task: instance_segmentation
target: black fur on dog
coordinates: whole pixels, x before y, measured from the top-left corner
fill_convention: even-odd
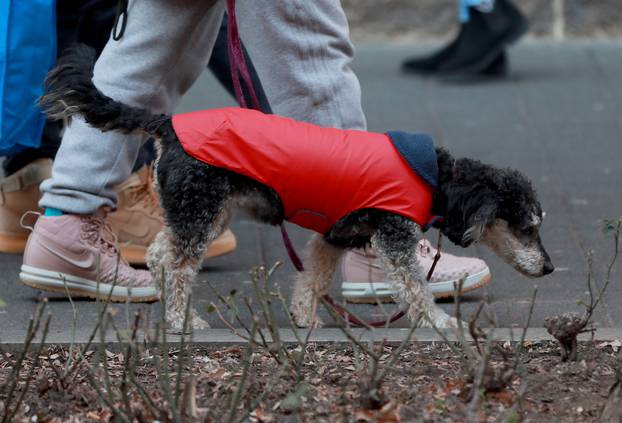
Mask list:
[[[158,139],[157,184],[167,225],[150,248],[148,263],[155,276],[165,273],[166,318],[174,328],[180,328],[191,283],[206,246],[225,228],[236,208],[246,209],[258,221],[274,225],[282,223],[284,216],[283,204],[275,190],[258,182],[225,169],[207,165],[189,156],[182,147],[173,129],[170,116],[153,114],[146,110],[124,105],[106,96],[95,87],[92,81],[94,52],[86,47],[77,47],[62,59],[46,80],[46,93],[39,102],[50,118],[57,119],[80,115],[91,125],[103,131],[142,132]],[[445,217],[438,229],[454,243],[465,247],[478,240],[487,244],[520,272],[530,276],[541,276],[554,270],[550,260],[540,241],[539,230],[543,213],[535,192],[528,180],[517,171],[496,168],[468,158],[454,159],[446,149],[438,148],[439,186],[433,201],[433,213]],[[292,302],[292,311],[297,322],[304,326],[318,323],[312,312],[318,294],[325,293],[335,266],[344,249],[362,247],[371,244],[382,259],[400,295],[401,301],[410,304],[409,316],[423,324],[432,323],[438,326],[452,326],[455,322],[435,306],[415,257],[415,246],[421,237],[421,227],[405,218],[382,210],[366,209],[353,212],[341,219],[324,236],[314,235],[308,248],[307,271],[299,275]],[[200,327],[205,324],[194,314],[194,327]]]

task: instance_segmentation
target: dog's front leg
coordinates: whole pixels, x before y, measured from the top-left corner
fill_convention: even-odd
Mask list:
[[[295,323],[301,327],[322,326],[321,320],[317,317],[315,312],[322,296],[327,293],[329,287],[333,277],[333,274],[338,262],[343,253],[343,249],[335,247],[326,242],[322,236],[318,234],[314,234],[307,245],[305,265],[308,267],[302,272],[299,272],[296,276],[296,280],[290,308]]]
[[[380,258],[389,274],[389,279],[394,285],[398,293],[399,301],[404,306],[408,306],[408,316],[416,324],[421,327],[428,327],[434,325],[439,328],[457,327],[455,318],[451,317],[435,304],[433,296],[429,290],[423,271],[416,257],[416,247],[422,235],[419,225],[400,216],[394,215],[386,215],[375,235],[371,239],[372,246]]]

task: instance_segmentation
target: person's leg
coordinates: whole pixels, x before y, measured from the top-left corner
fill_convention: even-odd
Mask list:
[[[361,103],[361,93],[359,81],[349,66],[353,56],[353,47],[349,37],[347,18],[338,0],[237,0],[237,11],[241,39],[245,44],[263,85],[273,111],[277,114],[326,126],[355,129],[366,129],[366,123]]]
[[[28,241],[20,277],[23,282],[41,289],[55,289],[62,280],[58,278],[79,278],[80,283],[92,284],[97,281],[109,280],[111,275],[118,274],[123,285],[144,284],[145,275],[132,269],[122,260],[116,272],[115,246],[110,237],[110,227],[101,211],[104,206],[114,207],[116,198],[113,187],[128,178],[142,142],[139,137],[100,132],[87,125],[80,119],[75,119],[66,131],[54,164],[52,178],[41,184],[44,195],[40,203],[46,210],[46,216],[39,219]],[[98,88],[108,95],[122,102],[154,111],[170,113],[180,97],[191,85],[206,66],[222,19],[223,3],[218,1],[170,0],[135,0],[129,4],[127,26],[121,41],[109,41],[95,65],[93,81]],[[74,258],[93,254],[100,265],[94,268],[84,269]]]
[[[174,1],[151,1],[137,0],[130,3],[126,31],[120,41],[109,41],[95,65],[93,80],[97,87],[108,95],[127,104],[147,108],[155,112],[170,112],[182,94],[187,90],[207,64],[222,16],[222,7],[209,9],[214,2]],[[65,132],[53,169],[53,177],[42,184],[43,195],[41,206],[58,209],[67,213],[90,214],[104,206],[114,207],[116,196],[112,187],[126,180],[130,173],[141,145],[140,137],[101,132],[92,128],[79,119],[75,119]]]

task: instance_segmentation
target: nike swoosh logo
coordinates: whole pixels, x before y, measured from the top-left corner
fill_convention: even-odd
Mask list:
[[[43,238],[39,238],[38,241],[39,245],[52,254],[69,263],[79,268],[86,270],[93,270],[95,263],[95,255],[86,249],[82,254],[79,255],[67,250],[59,248],[53,244],[48,242]]]

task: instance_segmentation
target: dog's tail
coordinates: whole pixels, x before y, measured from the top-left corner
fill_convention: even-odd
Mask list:
[[[87,123],[103,131],[116,131],[127,133],[142,131],[160,138],[162,124],[171,118],[167,115],[155,115],[146,110],[125,105],[103,94],[92,82],[95,51],[90,47],[83,45],[79,45],[70,49],[59,61],[58,65],[50,71],[46,78],[45,83],[46,92],[39,100],[39,105],[49,118],[54,120],[69,119],[74,115],[81,115]]]

